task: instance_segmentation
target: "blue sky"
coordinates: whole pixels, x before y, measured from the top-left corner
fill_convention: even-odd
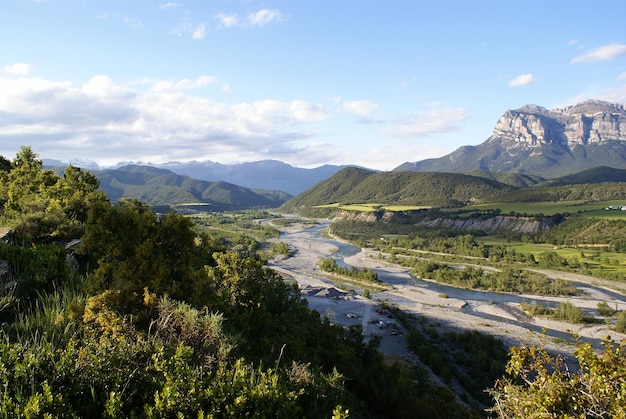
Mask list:
[[[30,145],[40,157],[69,161],[94,161],[104,167],[122,161],[153,163],[208,160],[228,164],[274,158],[299,167],[314,167],[326,164],[353,164],[386,171],[406,162],[442,156],[463,145],[476,145],[488,139],[498,118],[507,110],[530,104],[551,108],[575,104],[589,98],[626,104],[626,1],[530,0],[522,2],[446,0],[438,1],[400,0],[220,0],[184,1],[0,0],[0,154],[12,159],[21,145]]]

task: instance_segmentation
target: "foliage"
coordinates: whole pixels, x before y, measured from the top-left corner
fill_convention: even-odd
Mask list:
[[[451,392],[430,384],[422,370],[399,364],[388,365],[377,350],[378,338],[365,342],[361,328],[333,326],[309,309],[296,284],[286,282],[255,256],[256,240],[237,232],[227,236],[223,229],[198,228],[190,218],[172,213],[158,215],[140,201],[122,200],[112,204],[96,189],[97,180],[82,170],[69,167],[63,179],[43,169],[31,149],[25,149],[12,164],[0,165],[0,202],[4,205],[0,220],[5,225],[26,227],[16,241],[0,244],[0,259],[6,261],[10,281],[0,296],[0,314],[3,324],[0,345],[0,417],[331,417],[413,417],[416,411],[428,417],[471,417],[474,413],[457,404]],[[263,214],[257,213],[232,217],[248,231],[275,233],[247,219]],[[81,237],[77,251],[55,243],[59,240]],[[73,226],[72,234],[56,234],[67,221]],[[29,192],[27,201],[9,191],[17,190]],[[59,215],[45,219],[47,213]]]
[[[433,327],[425,327],[421,329],[411,326],[406,338],[407,344],[414,353],[440,377],[449,382],[455,381],[476,401],[487,407],[491,404],[490,398],[484,393],[484,389],[493,386],[496,379],[502,376],[507,359],[507,353],[502,341],[492,336],[473,331],[440,333]]]
[[[271,248],[272,254],[277,255],[285,256],[289,256],[290,252],[289,248],[287,244],[282,242],[274,242],[276,243],[272,243]]]
[[[355,168],[346,168],[287,202],[280,208],[285,212],[295,211],[301,213],[305,209],[311,211],[313,207],[335,203],[348,204],[364,204],[454,207],[499,194],[510,189],[510,187],[493,180],[455,173],[395,172],[376,172]]]
[[[341,267],[337,265],[336,260],[332,258],[329,258],[322,261],[319,265],[320,269],[324,271],[333,273],[351,278],[357,279],[362,281],[371,282],[379,282],[377,274],[373,271],[369,269],[365,268],[359,269],[353,266],[349,267]]]
[[[584,310],[575,306],[570,302],[560,302],[555,309],[543,306],[539,304],[521,304],[522,309],[532,316],[545,316],[575,324],[595,321],[590,318],[586,317]]]
[[[34,299],[39,292],[46,292],[53,291],[54,287],[69,280],[71,272],[66,260],[67,253],[65,249],[53,244],[48,244],[31,247],[18,247],[0,241],[0,260],[8,260],[12,280],[15,285],[15,296],[23,302],[29,299]]]
[[[617,251],[626,252],[626,220],[589,218],[583,217],[572,217],[566,222],[539,235],[535,239],[536,242],[547,242],[555,245],[566,246],[589,245],[605,244],[612,247]]]
[[[557,279],[553,280],[544,275],[526,270],[511,268],[507,268],[497,271],[489,271],[468,266],[461,268],[431,261],[421,261],[417,260],[413,266],[414,272],[417,276],[456,286],[474,289],[481,289],[504,292],[527,293],[537,295],[574,295],[578,293],[577,289],[566,281]]]
[[[107,196],[98,191],[99,182],[93,175],[71,165],[66,168],[62,179],[53,170],[42,170],[42,162],[30,147],[23,146],[12,162],[9,171],[0,171],[0,203],[3,211],[2,224],[11,228],[14,236],[24,244],[35,242],[46,243],[80,237],[82,223],[86,219],[87,209],[92,203],[105,201]]]
[[[626,193],[626,182],[621,181],[613,183],[598,183],[588,182],[581,184],[558,186],[538,186],[520,189],[497,197],[491,202],[543,202],[566,201],[607,201],[623,199]]]
[[[538,418],[575,417],[580,418],[597,417],[626,418],[626,357],[624,356],[625,344],[621,343],[617,345],[605,340],[603,353],[597,354],[589,343],[579,344],[575,353],[578,369],[572,370],[562,357],[553,355],[543,348],[523,345],[511,348],[510,359],[506,368],[508,376],[500,379],[490,391],[495,401],[495,406],[490,410],[500,418],[520,417]]]
[[[168,170],[155,168],[147,166],[129,165],[113,170],[106,170],[94,172],[102,184],[103,189],[113,202],[123,198],[140,200],[150,205],[165,205],[172,206],[178,204],[200,203],[209,204],[208,210],[217,211],[264,207],[269,208],[277,207],[289,199],[289,195],[276,191],[253,190],[224,182],[213,182],[193,179],[186,176],[176,174]]]
[[[621,312],[617,313],[615,325],[614,327],[616,331],[622,333],[626,333],[626,312]]]
[[[285,372],[269,368],[254,367],[243,359],[229,357],[231,345],[222,346],[233,339],[224,334],[221,316],[199,312],[185,305],[164,298],[153,308],[158,313],[149,334],[138,333],[130,324],[107,305],[108,298],[95,297],[101,302],[86,304],[98,310],[86,310],[84,321],[86,333],[76,334],[63,345],[56,346],[42,338],[36,345],[25,345],[4,340],[0,345],[0,414],[4,417],[28,417],[48,415],[62,417],[172,417],[181,416],[206,417],[217,416],[238,417],[253,414],[257,417],[299,417],[304,413],[299,401],[307,391],[323,391],[333,404],[333,388],[341,376],[329,377],[312,373],[307,380],[288,380]],[[145,298],[150,305],[151,298]],[[330,413],[332,405],[326,408]]]
[[[87,221],[80,251],[94,263],[96,267],[90,277],[90,289],[95,292],[111,289],[122,291],[130,309],[141,295],[145,286],[159,295],[167,294],[175,298],[180,298],[186,295],[193,286],[195,271],[199,266],[198,253],[203,250],[196,242],[190,220],[182,216],[169,213],[162,217],[156,216],[146,205],[136,201],[123,200],[113,205],[106,203],[99,203],[91,207]]]
[[[610,307],[607,302],[599,302],[597,305],[597,310],[600,315],[606,317],[615,315],[615,310]]]

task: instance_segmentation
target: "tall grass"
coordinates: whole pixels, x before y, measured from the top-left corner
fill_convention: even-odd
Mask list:
[[[83,293],[84,276],[74,276],[71,280],[59,287],[55,287],[53,292],[37,292],[35,300],[19,309],[14,320],[10,325],[5,325],[4,330],[7,338],[16,343],[32,345],[38,347],[43,345],[47,342],[58,348],[64,347],[71,337],[80,332],[82,324],[82,315],[87,295]]]

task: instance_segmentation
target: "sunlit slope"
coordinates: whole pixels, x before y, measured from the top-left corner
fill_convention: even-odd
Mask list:
[[[307,208],[334,203],[367,203],[407,205],[439,206],[444,207],[464,205],[468,203],[479,202],[491,197],[510,191],[512,187],[493,180],[464,174],[419,172],[376,172],[354,168],[347,168],[300,194],[286,203],[281,209],[288,211],[296,211]]]

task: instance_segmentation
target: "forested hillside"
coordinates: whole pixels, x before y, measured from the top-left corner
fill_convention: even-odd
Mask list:
[[[626,196],[626,171],[605,167],[599,167],[575,174],[549,180],[534,176],[515,173],[498,173],[477,171],[470,174],[427,172],[373,172],[363,169],[347,168],[286,202],[280,209],[286,212],[298,212],[304,214],[328,215],[332,210],[320,207],[330,204],[375,204],[383,206],[397,205],[448,208],[461,207],[475,203],[584,201],[589,202],[621,200]]]
[[[137,199],[148,204],[157,206],[193,203],[202,203],[209,204],[212,210],[217,211],[264,207],[269,208],[278,207],[291,197],[287,194],[279,191],[251,189],[220,181],[214,182],[194,179],[187,176],[179,175],[167,170],[147,166],[129,165],[113,170],[96,171],[94,174],[100,182],[101,189],[106,192],[109,198],[113,201],[123,198]]]
[[[481,415],[459,404],[449,390],[433,385],[422,367],[385,363],[374,339],[366,344],[359,327],[336,327],[307,306],[296,287],[264,267],[263,261],[247,248],[216,234],[200,233],[188,218],[172,213],[159,217],[140,201],[124,199],[112,204],[93,175],[69,166],[62,177],[46,169],[30,147],[23,147],[14,160],[0,159],[0,222],[4,233],[0,248],[2,271],[0,287],[0,417],[52,417],[207,417],[354,418],[469,417]]]
[[[458,206],[473,202],[479,202],[489,197],[509,191],[512,187],[494,180],[468,175],[452,173],[404,172],[374,172],[363,169],[347,168],[328,179],[320,183],[287,202],[282,208],[286,211],[300,211],[306,208],[339,202],[344,203],[366,203],[439,206]]]

